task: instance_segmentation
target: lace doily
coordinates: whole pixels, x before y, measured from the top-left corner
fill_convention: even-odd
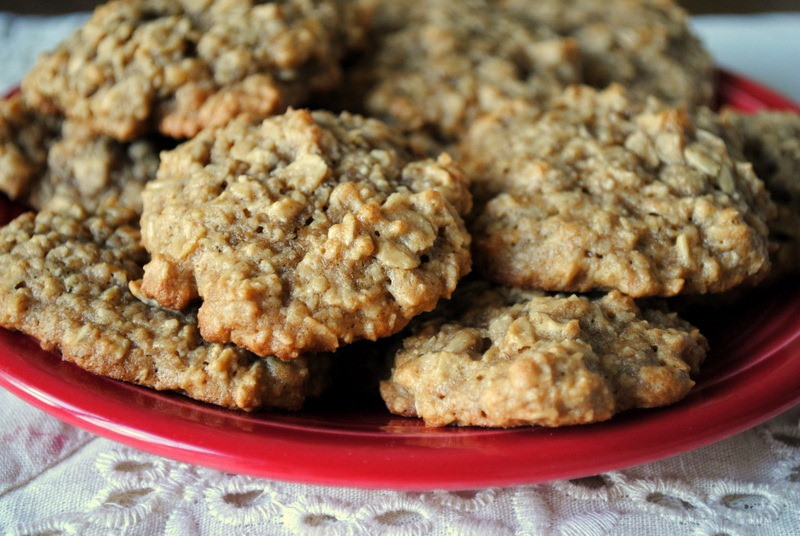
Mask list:
[[[590,536],[611,534],[736,535],[791,535],[800,527],[800,407],[757,428],[720,443],[678,457],[629,469],[580,479],[520,487],[451,492],[408,492],[372,491],[296,484],[233,475],[153,456],[89,434],[44,415],[3,391],[0,395],[0,423],[16,423],[2,432],[3,453],[0,464],[0,529],[10,535],[263,535],[317,535],[376,534],[417,535],[460,534],[509,534]]]
[[[800,532],[800,406],[761,426],[714,445],[656,463],[580,479],[521,487],[423,493],[361,490],[287,483],[227,474],[150,455],[92,435],[53,419],[0,389],[0,533],[10,535],[299,535],[392,534],[396,535],[495,534],[586,536],[642,534],[733,536],[756,535],[789,536]],[[16,84],[40,48],[49,47],[83,20],[83,16],[46,19],[12,17],[0,14],[0,87]],[[736,18],[734,26],[724,26],[725,34],[737,27],[775,37],[780,32],[757,21],[777,21],[778,28],[798,28],[800,16],[773,18]],[[793,48],[781,45],[781,53],[800,58],[800,46],[795,38]],[[800,82],[795,75],[795,99],[800,95]],[[759,48],[740,38],[737,46]],[[717,19],[707,19],[706,27],[717,26]],[[730,50],[725,48],[720,56],[728,58]]]

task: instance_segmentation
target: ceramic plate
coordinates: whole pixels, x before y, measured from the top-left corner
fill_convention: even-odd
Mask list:
[[[535,483],[549,480],[580,477],[660,459],[709,444],[753,426],[800,402],[800,281],[788,281],[712,318],[695,319],[711,341],[712,349],[695,388],[681,403],[662,409],[626,412],[606,423],[555,429],[535,428],[492,430],[465,428],[428,429],[418,420],[391,416],[375,402],[357,409],[336,401],[318,404],[298,413],[269,412],[246,414],[221,409],[169,393],[162,393],[89,374],[53,354],[41,350],[32,338],[0,329],[0,383],[15,394],[56,417],[90,431],[155,454],[231,472],[299,482],[373,488],[412,489],[463,489]],[[791,102],[752,81],[727,73],[720,73],[720,101],[749,111],[761,108],[796,108]],[[6,217],[15,209],[7,204],[0,209]]]

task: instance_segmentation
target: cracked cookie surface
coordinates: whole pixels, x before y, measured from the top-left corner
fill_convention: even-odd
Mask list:
[[[208,343],[200,337],[194,312],[176,313],[137,299],[135,281],[141,277],[141,265],[148,257],[141,246],[136,214],[127,208],[107,207],[100,215],[91,215],[76,206],[62,212],[44,211],[37,214],[24,214],[0,230],[0,269],[4,275],[0,284],[0,326],[32,335],[46,351],[59,350],[64,358],[93,373],[162,390],[176,390],[196,399],[228,407],[249,410],[265,407],[298,409],[307,395],[318,394],[324,377],[325,357],[312,356],[285,363],[273,357],[262,358],[234,346]]]
[[[577,86],[568,89],[546,112],[532,107],[513,107],[475,122],[461,145],[461,160],[473,182],[478,206],[472,226],[476,265],[487,277],[504,284],[558,291],[618,290],[632,296],[720,293],[741,284],[760,281],[769,269],[766,222],[775,210],[762,181],[755,176],[750,165],[732,160],[722,139],[698,128],[683,109],[669,108],[654,100],[639,108],[619,85],[603,91]]]
[[[336,0],[287,0],[270,2],[246,0],[116,0],[98,8],[86,24],[52,52],[43,55],[21,84],[26,101],[42,113],[63,113],[73,120],[88,123],[93,130],[126,141],[157,130],[175,138],[191,137],[205,126],[222,124],[243,111],[263,116],[281,112],[286,106],[302,102],[310,92],[334,88],[340,77],[339,63],[347,48],[360,43],[366,21],[353,3]]]
[[[381,394],[391,413],[421,417],[431,426],[455,425],[505,427],[532,425],[561,426],[602,421],[625,409],[662,406],[678,401],[688,393],[708,348],[706,340],[696,329],[673,314],[655,310],[640,310],[631,299],[615,291],[599,298],[545,294],[541,292],[495,287],[479,282],[461,287],[452,300],[416,326],[396,354],[390,379],[381,382]]]
[[[433,309],[440,298],[449,296],[470,266],[470,239],[460,215],[470,211],[471,201],[466,178],[445,153],[436,160],[415,157],[399,134],[378,121],[345,114],[299,110],[254,123],[243,117],[216,131],[207,131],[163,155],[157,179],[147,185],[144,195],[143,242],[153,259],[145,268],[142,292],[166,306],[181,309],[200,296],[199,321],[204,338],[217,342],[229,341],[260,354],[289,359],[307,351],[327,351],[358,339],[376,339],[400,331],[414,315]]]

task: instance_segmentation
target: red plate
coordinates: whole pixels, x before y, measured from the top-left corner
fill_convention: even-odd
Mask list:
[[[43,350],[27,336],[0,330],[0,383],[23,399],[61,419],[92,432],[153,453],[230,472],[308,483],[396,489],[462,489],[523,484],[584,476],[647,462],[695,449],[747,429],[800,402],[800,281],[792,280],[762,294],[702,326],[713,346],[695,389],[681,403],[664,409],[626,412],[608,423],[553,429],[535,428],[504,430],[426,428],[419,420],[394,417],[379,408],[357,411],[350,409],[311,409],[295,414],[276,412],[245,414],[216,408],[169,393],[161,393],[89,374]],[[791,102],[754,82],[723,72],[720,77],[721,101],[748,110],[763,108],[798,109]]]

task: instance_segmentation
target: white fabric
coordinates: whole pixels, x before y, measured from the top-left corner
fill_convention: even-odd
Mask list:
[[[0,390],[0,533],[11,535],[263,535],[395,534],[399,535],[496,534],[588,536],[642,534],[698,535],[797,535],[800,529],[800,406],[761,426],[711,446],[663,461],[585,479],[511,488],[456,492],[413,493],[312,486],[235,476],[146,454],[63,424]],[[698,31],[723,64],[761,79],[800,100],[800,41],[793,30],[800,28],[800,15],[759,17],[701,17],[693,21]],[[0,16],[0,87],[14,86],[35,56],[35,51],[50,46],[81,21],[83,16],[49,19]]]

